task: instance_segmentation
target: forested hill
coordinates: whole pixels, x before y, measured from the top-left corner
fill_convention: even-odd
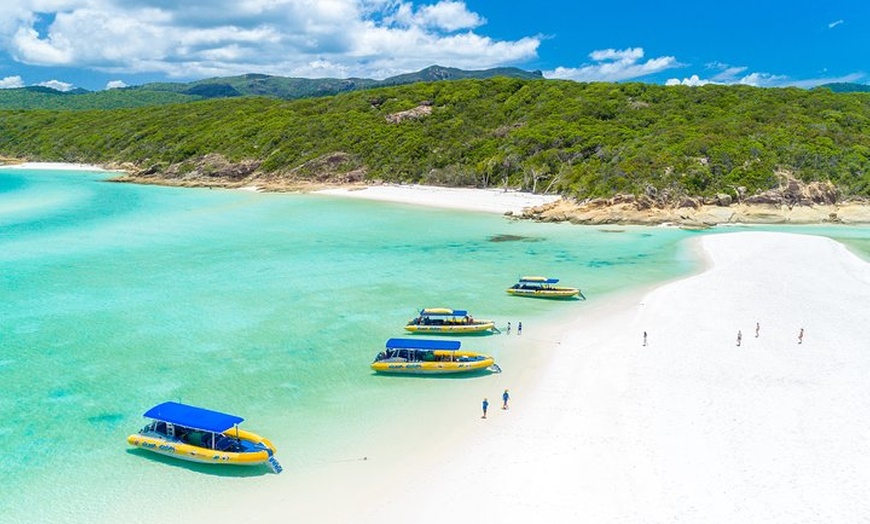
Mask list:
[[[823,88],[829,89],[834,92],[870,92],[870,85],[865,84],[849,83],[831,83],[827,84],[824,84],[818,87]]]
[[[295,78],[257,74],[248,74],[230,77],[218,77],[183,83],[152,83],[136,86],[91,92],[81,89],[66,92],[38,86],[9,89],[0,89],[0,109],[42,109],[75,110],[129,108],[197,101],[209,99],[248,96],[272,97],[288,100],[335,95],[346,92],[421,82],[502,77],[526,79],[541,79],[541,71],[530,72],[515,68],[498,68],[483,70],[464,70],[439,66],[431,66],[423,70],[379,80],[360,78]]]
[[[553,192],[584,198],[630,193],[675,199],[683,195],[751,193],[778,185],[778,173],[786,172],[803,181],[831,181],[843,196],[870,196],[870,93],[834,93],[828,90],[775,89],[710,85],[695,87],[494,78],[421,83],[294,101],[259,98],[234,98],[133,109],[97,111],[0,111],[0,155],[39,161],[133,164],[160,183],[187,181],[218,185],[309,180],[321,181],[378,180],[479,187],[494,186]]]

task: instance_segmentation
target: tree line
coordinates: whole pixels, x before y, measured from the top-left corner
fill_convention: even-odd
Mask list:
[[[35,160],[104,164],[127,162],[155,170],[217,153],[234,162],[257,160],[261,171],[279,176],[322,156],[340,151],[353,159],[352,166],[365,168],[367,178],[387,181],[475,187],[506,187],[585,198],[605,197],[620,193],[707,196],[741,187],[749,193],[777,186],[777,171],[786,170],[802,181],[831,181],[845,197],[870,197],[870,94],[790,88],[768,89],[745,86],[667,86],[638,83],[584,83],[540,79],[496,78],[418,83],[293,101],[254,97],[239,97],[137,108],[77,111],[0,110],[0,155]],[[411,118],[397,119],[388,116],[422,107],[430,109]]]

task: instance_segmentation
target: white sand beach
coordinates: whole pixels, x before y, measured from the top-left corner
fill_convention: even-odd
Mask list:
[[[559,200],[559,195],[543,195],[510,190],[454,188],[414,185],[403,185],[387,184],[357,188],[332,188],[317,191],[313,194],[319,194],[380,201],[385,201],[451,209],[457,209],[504,214],[508,212],[519,213],[524,209]]]
[[[705,236],[693,241],[709,263],[702,273],[641,293],[610,297],[583,309],[583,316],[563,326],[526,325],[523,335],[506,339],[506,350],[513,352],[502,374],[474,383],[466,401],[431,411],[413,408],[396,416],[400,430],[375,448],[358,451],[367,458],[298,469],[288,462],[284,474],[259,483],[244,508],[228,502],[190,517],[204,523],[220,515],[253,522],[311,522],[432,523],[455,522],[723,522],[728,523],[861,522],[870,514],[866,488],[870,483],[870,403],[867,305],[870,301],[870,265],[830,238],[785,233],[739,232]],[[480,399],[487,395],[491,401],[489,418],[480,419]],[[504,387],[513,392],[509,410],[499,410]]]
[[[54,170],[77,171],[88,171],[92,172],[105,171],[107,170],[96,165],[72,163],[44,162],[25,162],[19,163],[0,164],[3,169],[32,170]]]
[[[870,408],[867,305],[870,301],[870,266],[830,239],[779,233],[737,233],[702,237],[699,241],[711,264],[702,274],[660,287],[640,299],[617,297],[574,322],[551,352],[550,363],[532,389],[515,392],[509,411],[498,410],[472,430],[460,453],[445,454],[434,466],[399,484],[413,488],[388,492],[365,508],[365,522],[680,522],[860,522],[870,514],[865,491],[870,482]],[[644,330],[649,334],[649,346],[642,346]],[[742,344],[736,346],[737,330],[742,331]]]

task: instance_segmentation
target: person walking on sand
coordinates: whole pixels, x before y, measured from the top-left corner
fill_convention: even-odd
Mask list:
[[[643,333],[643,346],[647,346],[647,333],[645,330]]]
[[[739,329],[737,335],[737,342],[736,344],[738,347],[741,346],[742,337],[742,333]]]
[[[522,333],[522,321],[518,322],[517,331],[517,335],[521,335]]]
[[[482,402],[482,410],[483,414],[481,418],[486,419],[488,407],[489,403],[487,398],[484,398]]]
[[[801,327],[799,332],[798,339],[798,343],[801,344],[802,344],[802,342],[804,334],[804,329],[802,328]]]
[[[757,338],[759,337],[760,327],[760,323],[757,322],[756,324],[755,333],[755,338]]]
[[[511,324],[509,321],[507,324],[506,330],[506,334],[508,334],[509,336],[511,329]]]
[[[505,389],[502,396],[503,401],[503,405],[502,409],[505,410],[509,409],[508,408],[508,402],[510,397],[508,389]]]

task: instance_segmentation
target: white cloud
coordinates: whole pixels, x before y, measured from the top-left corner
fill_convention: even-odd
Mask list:
[[[713,75],[712,79],[714,82],[725,83],[729,83],[733,78],[737,77],[747,71],[749,67],[739,66],[734,67],[728,66],[723,67],[721,71]]]
[[[633,63],[644,57],[644,52],[642,48],[628,48],[630,49],[621,50],[609,49],[592,51],[589,56],[594,60],[599,62],[612,60],[615,61],[627,61]]]
[[[758,87],[791,87],[810,88],[827,83],[858,82],[867,76],[862,73],[855,73],[838,77],[823,77],[811,79],[797,80],[784,75],[779,75],[762,72],[753,72],[744,74],[749,68],[741,66],[731,66],[718,62],[707,64],[707,68],[715,71],[711,78],[702,78],[695,74],[683,79],[673,78],[667,80],[666,85],[671,86],[675,85],[698,86],[709,84],[733,84],[748,85]]]
[[[739,75],[745,72],[748,68],[743,66],[733,66],[720,62],[712,62],[705,65],[706,69],[711,71],[712,76],[709,78],[701,78],[697,73],[683,79],[675,78],[670,78],[664,83],[667,85],[676,85],[697,86],[711,84],[730,84],[743,83]]]
[[[738,84],[747,85],[758,87],[778,87],[787,85],[788,77],[783,75],[777,75],[766,73],[755,72],[744,76],[739,79]]]
[[[64,92],[69,91],[75,88],[75,86],[69,83],[56,80],[48,80],[50,81],[41,82],[36,85],[40,86],[50,88],[55,90]]]
[[[408,27],[414,26],[435,28],[450,32],[462,29],[471,29],[482,25],[487,21],[476,13],[469,11],[463,2],[451,1],[441,1],[433,5],[425,5],[415,10],[413,5],[408,2],[402,2],[397,9],[395,15],[390,20],[396,23]]]
[[[105,89],[108,90],[113,89],[117,89],[127,87],[127,84],[121,80],[113,80],[106,83]]]
[[[687,78],[683,78],[682,80],[675,78],[668,79],[664,85],[671,86],[676,85],[697,86],[709,84],[716,83],[712,81],[699,78],[699,76],[695,74]]]
[[[629,48],[623,50],[607,49],[594,51],[588,56],[597,63],[574,68],[559,67],[554,70],[545,72],[544,75],[549,78],[570,79],[580,81],[619,81],[637,78],[660,72],[665,70],[683,66],[672,56],[666,56],[650,59],[644,62],[640,61],[644,56],[643,48]]]
[[[844,20],[842,19],[835,21],[828,24],[828,28],[831,29],[832,29],[844,23]]]
[[[867,79],[867,75],[863,73],[854,73],[837,77],[824,77],[792,81],[786,85],[803,88],[812,88],[821,85],[831,83],[859,83]]]
[[[0,79],[0,89],[4,89],[19,88],[24,87],[24,82],[20,76],[10,76]]]
[[[180,3],[163,0],[16,0],[15,6],[0,5],[0,46],[16,60],[29,65],[79,67],[115,74],[163,73],[171,77],[217,76],[252,72],[290,76],[305,76],[314,72],[334,71],[345,76],[386,76],[432,65],[484,68],[526,61],[536,57],[541,37],[531,35],[517,40],[495,40],[475,31],[487,21],[469,8],[464,1],[444,0],[422,5],[402,0],[188,0]]]

